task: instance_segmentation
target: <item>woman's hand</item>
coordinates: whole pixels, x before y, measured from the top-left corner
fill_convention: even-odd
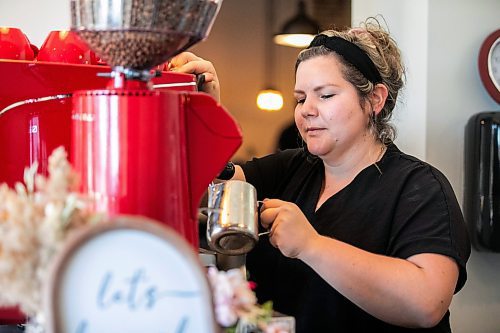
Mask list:
[[[183,52],[176,56],[170,60],[170,70],[183,73],[188,73],[197,75],[202,74],[205,76],[205,83],[203,86],[203,90],[210,95],[220,103],[220,87],[216,71],[212,63],[197,56],[190,52]]]
[[[276,199],[266,199],[263,204],[260,215],[262,225],[267,229],[271,228],[269,236],[271,244],[279,249],[283,255],[293,258],[298,258],[302,251],[315,242],[319,235],[309,222],[298,206],[289,202]]]

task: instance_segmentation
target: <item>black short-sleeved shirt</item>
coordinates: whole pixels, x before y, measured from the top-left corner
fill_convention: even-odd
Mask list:
[[[320,234],[332,237],[373,253],[400,258],[407,258],[418,253],[434,253],[446,255],[456,260],[459,267],[459,277],[456,291],[460,290],[466,281],[466,262],[470,254],[470,244],[462,214],[451,186],[443,174],[430,165],[400,151],[394,144],[390,144],[382,159],[375,165],[370,166],[361,171],[351,183],[330,198],[315,212],[324,176],[324,166],[319,158],[312,157],[301,149],[288,150],[250,161],[242,166],[247,180],[256,187],[259,199],[276,198],[296,203],[314,227]],[[260,303],[272,299],[275,310],[296,317],[297,333],[322,332],[450,332],[449,312],[435,328],[424,330],[413,330],[392,326],[373,317],[345,298],[302,261],[285,257],[270,244],[267,237],[261,237],[255,249],[247,255],[247,265],[251,280],[257,283],[256,293]],[[325,253],[326,257],[336,253]]]

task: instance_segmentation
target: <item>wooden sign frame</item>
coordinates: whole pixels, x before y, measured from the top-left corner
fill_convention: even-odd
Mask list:
[[[156,312],[166,309],[174,309],[169,313],[161,311],[161,316],[168,316],[172,313],[175,318],[172,322],[173,330],[169,323],[164,327],[155,327],[154,331],[161,332],[184,333],[192,332],[201,333],[214,333],[219,331],[214,319],[212,295],[205,270],[192,247],[172,229],[148,218],[128,216],[118,216],[107,221],[85,228],[71,237],[55,260],[44,289],[44,308],[46,316],[48,332],[61,333],[86,333],[101,332],[91,328],[107,326],[108,331],[124,332],[122,323],[129,321],[135,325],[141,314],[147,313],[144,318],[160,318]],[[132,288],[134,299],[139,292],[138,282],[130,285],[128,292],[107,292],[107,305],[113,313],[121,312],[120,319],[109,315],[109,321],[116,321],[122,328],[116,329],[102,321],[103,306],[104,302],[96,301],[96,308],[89,309],[87,295],[96,292],[97,299],[102,298],[103,285],[109,287],[111,281],[139,281],[139,275],[123,277],[122,271],[126,271],[138,261],[144,260],[142,267],[149,267],[151,273],[144,280],[151,284],[159,282],[158,286],[141,288],[147,300],[133,305],[131,299]],[[112,280],[107,276],[99,281],[107,281],[99,288],[95,288],[96,284],[91,281],[97,281],[102,274],[101,270],[107,263],[116,278]],[[122,250],[126,253],[132,254],[130,262],[109,260]],[[151,331],[148,327],[150,320],[145,319],[140,329],[127,326],[128,332]],[[180,287],[184,282],[188,289],[166,291],[165,282],[169,285]],[[150,313],[143,309],[147,305],[159,306]],[[74,326],[68,331],[68,322],[74,323],[77,315],[77,328],[73,330]],[[93,322],[86,317],[89,313],[96,314],[93,318],[102,318]],[[83,281],[76,289],[74,276]],[[149,251],[154,260],[144,255],[139,251]],[[71,304],[71,311],[64,310],[60,307]],[[179,311],[183,320],[173,323],[178,317]],[[82,264],[86,265],[87,273],[82,273]],[[172,296],[174,292],[183,293],[183,296]],[[95,258],[97,263],[89,262],[89,258]],[[165,275],[168,264],[172,266]],[[143,248],[133,247],[135,243]],[[123,316],[124,311],[131,316]],[[161,250],[152,252],[152,248]],[[120,244],[125,240],[128,244]],[[82,304],[79,299],[85,299]],[[83,317],[78,317],[80,311]],[[158,295],[163,295],[161,300]],[[194,332],[192,327],[197,327]]]

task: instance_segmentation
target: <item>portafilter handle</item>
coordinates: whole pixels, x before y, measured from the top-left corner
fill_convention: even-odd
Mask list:
[[[198,74],[196,77],[196,83],[197,91],[203,91],[203,87],[205,83],[205,75],[203,74]]]

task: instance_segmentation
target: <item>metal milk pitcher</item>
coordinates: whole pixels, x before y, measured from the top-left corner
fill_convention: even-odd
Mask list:
[[[208,192],[208,204],[206,210],[208,214],[207,225],[207,238],[209,246],[214,250],[222,254],[231,255],[239,255],[247,253],[254,247],[258,240],[258,207],[257,196],[255,187],[246,182],[237,180],[230,180],[225,182],[209,185]]]

